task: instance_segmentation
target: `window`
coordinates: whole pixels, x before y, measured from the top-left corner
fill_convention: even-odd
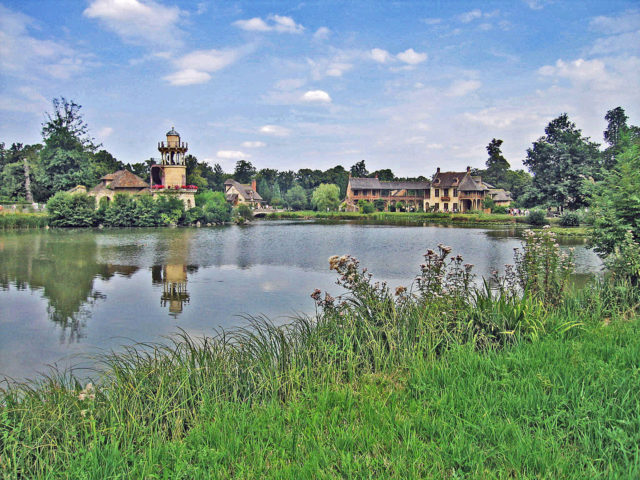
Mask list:
[[[440,196],[439,191],[439,189],[435,189],[435,197],[439,197]]]
[[[449,190],[450,189],[447,188],[443,189],[443,196],[449,196]]]
[[[425,198],[430,198],[430,190],[426,189],[428,190],[424,190],[425,196]]]
[[[384,197],[388,197],[389,195],[389,190],[381,190],[380,192],[380,196]]]
[[[453,211],[456,212],[458,211],[458,205],[457,203],[453,203]]]
[[[458,190],[454,188],[453,191],[453,196],[456,197],[458,196]]]
[[[439,209],[439,203],[435,203],[434,206],[435,210],[438,211]]]
[[[443,205],[444,211],[448,211],[448,203],[444,203]]]

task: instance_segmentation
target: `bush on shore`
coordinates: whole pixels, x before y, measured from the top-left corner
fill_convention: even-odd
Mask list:
[[[49,223],[49,216],[44,213],[6,213],[0,212],[0,230],[35,228],[45,228]]]

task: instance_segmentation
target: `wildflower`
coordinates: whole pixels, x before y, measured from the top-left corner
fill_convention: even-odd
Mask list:
[[[79,393],[78,398],[79,400],[84,401],[85,399],[94,400],[95,398],[94,388],[92,383],[88,383],[83,390]]]
[[[400,296],[401,295],[406,291],[406,287],[402,286],[398,286],[396,289],[395,294],[396,296]]]
[[[322,292],[321,291],[320,289],[315,289],[313,293],[311,294],[311,298],[315,300],[316,302],[319,301],[320,296]]]

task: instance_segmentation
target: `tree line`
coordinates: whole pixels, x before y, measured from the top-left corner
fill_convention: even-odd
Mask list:
[[[542,136],[527,149],[523,163],[529,171],[513,170],[501,150],[503,140],[493,138],[486,147],[488,155],[484,169],[473,169],[473,174],[482,176],[483,181],[511,192],[517,206],[529,208],[537,206],[575,209],[588,205],[589,184],[602,180],[606,172],[613,167],[622,147],[621,140],[626,136],[639,136],[639,127],[626,125],[628,119],[622,106],[606,112],[607,128],[604,132],[605,149],[584,135],[564,112],[547,125]],[[69,190],[77,185],[95,186],[103,175],[125,168],[148,182],[151,159],[129,164],[118,160],[91,137],[78,104],[62,97],[52,101],[52,112],[47,112],[42,128],[43,143],[31,145],[14,143],[8,148],[0,141],[0,201],[44,202],[57,192]],[[232,173],[226,173],[218,163],[211,165],[192,155],[186,155],[187,184],[197,185],[202,190],[223,191],[225,180],[232,178],[245,185],[256,179],[258,191],[268,205],[297,209],[320,208],[318,202],[329,192],[325,186],[314,201],[313,192],[322,185],[335,185],[339,199],[345,198],[349,177],[376,177],[383,181],[400,180],[428,180],[428,177],[399,178],[388,168],[369,172],[363,159],[346,169],[340,165],[325,170],[302,168],[296,171],[265,168],[258,170],[250,161],[238,160]],[[336,207],[331,190],[329,205],[321,201],[323,208]]]

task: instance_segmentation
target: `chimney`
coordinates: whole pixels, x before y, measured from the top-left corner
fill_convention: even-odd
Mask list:
[[[437,172],[435,173],[440,173],[440,167],[437,167]]]
[[[467,173],[470,173],[471,167],[469,166],[467,166],[467,171],[466,169]]]
[[[254,178],[251,182],[251,188],[255,191],[257,192],[257,184],[255,179]]]

